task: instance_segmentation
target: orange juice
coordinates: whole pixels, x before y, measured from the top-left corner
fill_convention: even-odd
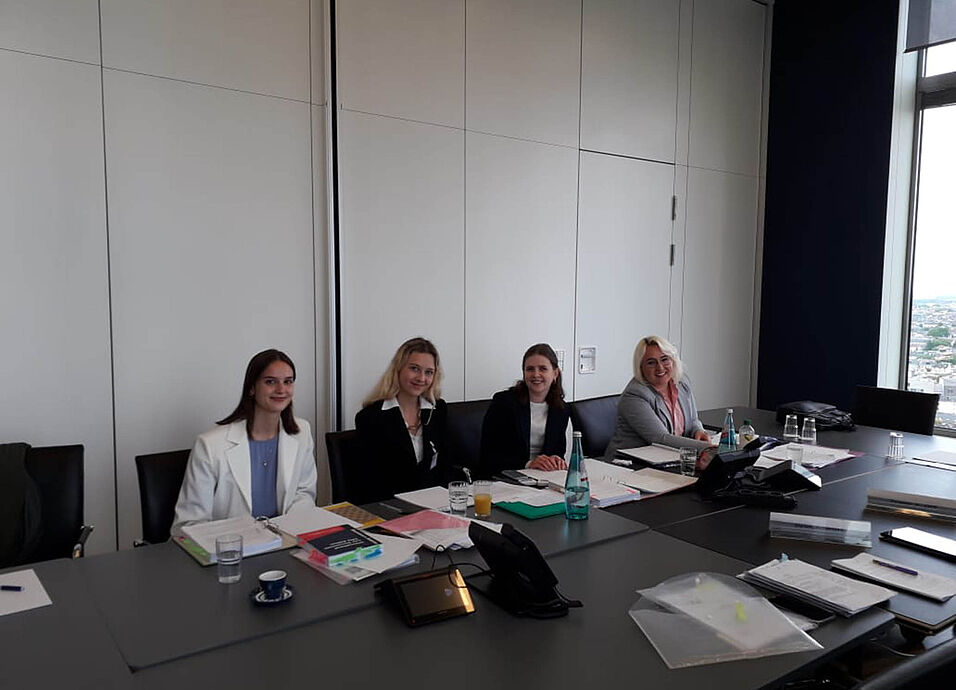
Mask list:
[[[490,516],[491,510],[491,495],[488,493],[483,493],[474,495],[474,501],[475,515],[479,517],[486,517]]]

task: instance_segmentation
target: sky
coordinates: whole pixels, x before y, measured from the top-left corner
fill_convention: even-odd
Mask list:
[[[924,116],[916,232],[913,297],[919,299],[956,295],[956,105],[925,110]],[[956,71],[956,42],[928,49],[926,75]]]

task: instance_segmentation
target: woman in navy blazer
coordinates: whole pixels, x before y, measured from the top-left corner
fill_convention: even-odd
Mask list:
[[[355,423],[361,446],[363,486],[357,488],[353,501],[375,501],[389,498],[395,494],[445,483],[446,473],[443,450],[447,415],[445,402],[439,398],[442,373],[438,351],[430,341],[420,337],[408,340],[399,347],[374,390],[363,403],[363,409],[356,414]]]
[[[565,403],[560,369],[555,352],[549,345],[542,343],[531,346],[525,353],[522,362],[523,377],[513,387],[495,394],[483,420],[480,456],[482,474],[491,475],[505,469],[532,468],[546,470],[564,469],[571,450],[570,409]]]

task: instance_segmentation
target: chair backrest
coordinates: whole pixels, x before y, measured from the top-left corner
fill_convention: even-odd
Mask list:
[[[482,400],[447,403],[447,421],[445,443],[445,450],[453,465],[475,469],[479,466],[482,428],[483,420],[486,412],[491,403],[490,399]]]
[[[138,456],[135,458],[140,492],[143,538],[145,542],[152,544],[168,541],[175,513],[175,508],[185,473],[190,452],[186,449]]]
[[[67,445],[63,446],[33,447],[28,450],[25,463],[26,470],[37,486],[42,510],[42,536],[31,559],[37,561],[70,557],[80,534],[83,523],[84,501],[84,445]]]
[[[365,502],[361,490],[361,477],[357,476],[360,471],[360,441],[355,430],[327,432],[325,437],[329,463],[333,502],[350,501],[354,503]]]
[[[935,688],[952,687],[953,677],[956,672],[956,639],[950,639],[909,659],[903,661],[883,672],[854,686],[854,690],[913,690],[925,688]]]
[[[617,417],[617,408],[620,394],[611,395],[570,402],[571,419],[574,430],[582,432],[582,448],[586,457],[602,458],[614,433]]]
[[[855,403],[852,413],[853,421],[858,424],[914,433],[933,435],[939,398],[939,394],[908,391],[867,386],[857,386]]]

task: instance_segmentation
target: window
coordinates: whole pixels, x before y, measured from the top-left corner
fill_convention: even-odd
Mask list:
[[[937,428],[956,432],[956,203],[956,46],[955,42],[926,49],[923,56],[924,72],[917,85],[918,157],[915,169],[915,187],[909,260],[911,277],[908,333],[904,333],[904,342],[908,343],[906,358],[906,389],[939,393],[941,397],[937,419]]]

